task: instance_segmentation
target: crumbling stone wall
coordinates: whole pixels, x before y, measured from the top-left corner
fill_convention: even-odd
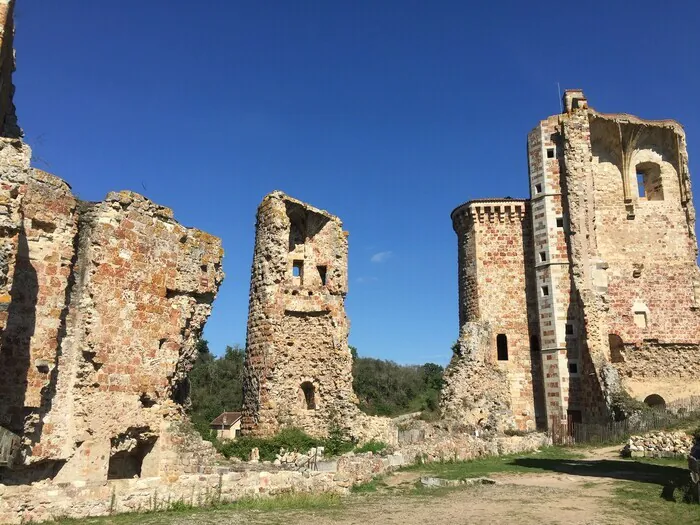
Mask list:
[[[195,357],[194,345],[210,312],[212,302],[223,277],[221,266],[222,251],[219,239],[175,223],[171,211],[131,192],[111,193],[104,202],[88,203],[76,199],[65,182],[39,170],[29,169],[29,149],[18,140],[3,139],[5,158],[0,157],[3,187],[11,199],[0,219],[15,227],[6,229],[6,308],[0,350],[0,424],[23,437],[23,468],[2,472],[3,479],[29,480],[46,477],[61,479],[103,479],[124,474],[118,463],[132,463],[132,474],[157,473],[166,468],[171,424],[183,421],[182,404],[187,398],[186,374]]]
[[[512,199],[471,201],[455,209],[452,214],[453,225],[458,238],[460,294],[460,337],[457,350],[445,374],[445,386],[442,392],[442,412],[447,417],[459,419],[470,425],[504,429],[516,425],[522,429],[534,429],[538,418],[543,419],[544,403],[537,348],[531,348],[531,337],[537,321],[530,314],[534,300],[534,274],[530,247],[532,242],[528,205],[525,201]]]
[[[359,411],[352,387],[352,359],[347,341],[349,328],[344,306],[347,289],[347,235],[339,218],[278,192],[273,192],[264,198],[258,209],[255,247],[252,270],[246,353],[242,429],[245,434],[272,435],[285,425],[299,427],[314,435],[325,436],[332,427],[338,427],[357,439],[379,438],[390,441],[394,439],[389,420],[384,418],[370,418]]]

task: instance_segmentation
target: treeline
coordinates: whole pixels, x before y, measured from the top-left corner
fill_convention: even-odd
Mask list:
[[[396,416],[404,413],[421,411],[427,419],[436,416],[439,394],[442,383],[443,367],[432,363],[421,365],[400,365],[391,361],[358,356],[355,348],[351,347],[353,358],[353,387],[359,400],[361,410],[371,415]],[[211,421],[224,411],[237,411],[241,409],[244,359],[244,350],[238,346],[227,346],[223,355],[217,358],[211,353],[205,340],[201,340],[198,345],[198,357],[190,373],[191,419],[200,432],[207,433]]]

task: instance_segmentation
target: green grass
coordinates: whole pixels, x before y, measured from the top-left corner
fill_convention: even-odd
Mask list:
[[[169,509],[156,512],[137,512],[97,518],[75,519],[68,518],[57,519],[51,523],[62,525],[76,524],[87,525],[130,525],[134,524],[157,525],[170,523],[175,516],[191,516],[190,521],[196,521],[195,515],[204,513],[208,515],[221,511],[225,512],[236,511],[276,512],[293,511],[316,511],[337,509],[342,508],[343,502],[340,495],[329,493],[316,494],[302,493],[290,493],[272,497],[255,497],[243,498],[234,502],[202,507],[194,507],[187,503],[178,501],[170,504]]]
[[[355,448],[353,452],[358,453],[372,452],[376,454],[386,449],[389,446],[385,443],[380,441],[371,440],[363,445]]]
[[[368,493],[377,492],[381,488],[385,488],[388,486],[380,479],[382,478],[377,477],[366,483],[356,484],[351,487],[351,493]]]
[[[517,460],[529,458],[540,460],[559,460],[575,459],[583,457],[579,452],[562,447],[548,447],[536,452],[525,454],[518,454],[499,456],[490,456],[468,461],[449,461],[412,465],[404,469],[423,472],[446,479],[460,479],[483,476],[498,472],[532,472],[535,467],[521,465]],[[542,467],[543,471],[547,469],[546,465]]]

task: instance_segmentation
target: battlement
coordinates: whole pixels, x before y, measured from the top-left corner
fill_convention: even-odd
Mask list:
[[[529,215],[529,199],[519,199],[506,198],[502,199],[479,199],[471,200],[455,208],[451,215],[455,232],[466,226],[466,221],[499,223],[509,223],[522,222]]]

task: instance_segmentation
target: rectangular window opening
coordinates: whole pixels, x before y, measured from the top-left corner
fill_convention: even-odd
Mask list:
[[[647,327],[647,316],[646,312],[641,311],[643,312],[634,312],[634,321],[635,325],[639,328],[646,329]]]
[[[546,256],[546,252],[542,251],[544,252],[539,252],[540,262],[546,262],[547,258]]]
[[[564,224],[564,220],[563,217],[557,217],[556,220],[556,224],[558,228],[563,228]]]
[[[303,261],[301,260],[294,260],[293,263],[292,271],[293,273],[293,277],[302,279],[303,275]]]
[[[565,334],[568,335],[574,335],[574,329],[573,324],[569,323],[566,323],[565,328]]]
[[[548,147],[546,151],[546,155],[548,159],[552,159],[555,158],[555,148],[553,147]]]
[[[508,347],[507,336],[504,334],[498,334],[496,339],[497,347],[497,359],[500,361],[508,361]]]
[[[578,374],[578,364],[575,362],[569,362],[568,365],[568,369],[570,374],[574,375]]]
[[[321,283],[324,287],[326,285],[327,273],[327,267],[324,265],[318,265],[317,268],[319,275]]]
[[[636,173],[638,188],[640,198],[644,198],[646,197],[645,186],[645,174],[643,173]]]
[[[549,296],[549,287],[547,286],[542,286],[541,288],[542,296]]]
[[[535,184],[535,193],[538,194],[542,193],[542,184]]]

